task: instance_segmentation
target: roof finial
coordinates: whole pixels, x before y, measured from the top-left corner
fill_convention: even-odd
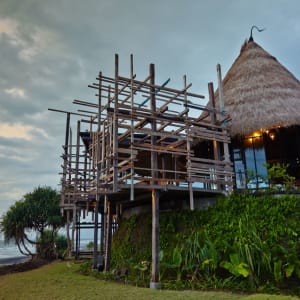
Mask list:
[[[261,32],[265,30],[265,28],[259,29],[258,27],[254,25],[255,26],[252,26],[250,34],[250,38],[249,38],[248,42],[253,41],[254,41],[252,34],[252,32],[254,28],[257,29],[258,32]]]

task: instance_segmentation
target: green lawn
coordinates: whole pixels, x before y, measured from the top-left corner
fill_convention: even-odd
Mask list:
[[[67,262],[57,262],[31,271],[3,276],[0,277],[0,299],[11,300],[16,299],[29,300],[36,299],[42,300],[47,299],[120,299],[172,299],[224,299],[267,300],[265,299],[277,300],[300,299],[296,297],[275,295],[265,295],[261,294],[251,295],[243,295],[226,292],[182,291],[153,290],[99,280],[95,278],[81,275],[75,272],[78,268],[77,264],[71,261]]]

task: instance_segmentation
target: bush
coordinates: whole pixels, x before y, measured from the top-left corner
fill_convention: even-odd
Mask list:
[[[37,240],[36,252],[39,257],[48,259],[61,258],[61,259],[65,257],[67,250],[67,240],[65,236],[57,233],[50,230],[45,230],[42,236],[40,236]]]
[[[300,215],[300,198],[292,195],[284,195],[280,197],[263,195],[259,196],[239,194],[226,198],[222,198],[218,200],[216,205],[205,211],[185,211],[164,213],[160,213],[160,247],[161,251],[160,272],[160,278],[163,284],[181,287],[208,287],[212,288],[221,287],[266,291],[281,289],[299,289],[300,281],[300,243],[299,239],[300,233],[299,219]],[[139,215],[123,221],[113,239],[112,256],[112,264],[115,269],[125,267],[129,269],[129,278],[138,277],[147,282],[150,277],[151,268],[145,268],[145,262],[151,262],[151,215]]]

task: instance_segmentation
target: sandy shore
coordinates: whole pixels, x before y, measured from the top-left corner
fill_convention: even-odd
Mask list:
[[[28,261],[32,258],[31,257],[23,256],[15,256],[17,257],[0,258],[0,267],[3,266],[9,265],[13,265],[23,263]]]
[[[27,257],[23,257],[17,256],[19,257],[3,258],[5,259],[0,258],[1,262],[5,263],[7,265],[0,265],[0,276],[19,272],[23,272],[35,269],[40,267],[51,262],[52,261],[42,259],[38,259],[36,258],[32,259]]]

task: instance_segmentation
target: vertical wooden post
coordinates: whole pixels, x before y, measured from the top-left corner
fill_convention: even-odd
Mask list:
[[[79,217],[80,210],[76,210],[76,227],[75,225],[76,233],[76,245],[75,250],[76,248],[75,252],[76,254],[75,253],[75,258],[78,259],[79,257],[79,229],[80,219],[80,215]]]
[[[78,211],[78,228],[77,235],[78,233],[77,243],[77,247],[78,259],[80,256],[80,249],[81,233],[81,212],[82,212],[80,208]]]
[[[112,221],[111,204],[109,200],[107,203],[107,220],[106,239],[106,250],[104,269],[105,271],[109,271],[110,267],[111,248],[112,230]]]
[[[84,158],[84,165],[83,182],[83,191],[85,196],[86,204],[86,213],[88,217],[89,213],[89,202],[87,194],[87,150],[86,150]]]
[[[213,84],[212,82],[208,83],[209,99],[210,103],[211,101],[212,106],[214,109],[216,108],[214,94],[214,89]],[[213,143],[214,159],[216,160],[220,160],[220,154],[219,145],[217,141],[215,140],[214,139]],[[215,112],[211,112],[211,122],[214,126],[216,123],[216,112],[214,111]]]
[[[69,112],[67,113],[66,126],[65,138],[64,153],[64,160],[63,175],[62,186],[61,201],[61,205],[64,205],[66,200],[65,191],[67,187],[66,181],[67,179],[67,174],[68,154],[69,141],[70,123],[70,114]],[[72,247],[72,243],[70,237],[70,210],[68,209],[66,213],[67,215],[66,229],[67,247],[67,256],[71,256]],[[63,210],[62,213],[63,215]]]
[[[225,112],[224,106],[224,102],[223,87],[222,80],[221,67],[219,63],[217,66],[218,84],[219,90],[220,110],[222,114],[223,117]],[[226,162],[230,162],[229,147],[228,143],[224,142],[223,141],[224,153],[224,161]],[[230,178],[225,178],[225,181],[228,182],[227,189],[228,189],[228,193],[231,193],[232,191],[232,179]],[[226,126],[227,128],[227,123],[223,123],[224,130],[225,134],[227,131]],[[225,170],[226,172],[226,167]]]
[[[78,178],[79,172],[79,167],[80,147],[80,121],[77,121],[77,132],[76,147],[76,151],[75,170],[75,175],[74,190],[76,194],[75,198],[79,197],[78,196],[79,188],[79,182]],[[80,210],[75,209],[76,213],[76,219],[75,217],[76,227],[75,225],[76,231],[76,258],[80,257],[79,256],[79,235],[80,225],[79,227],[80,221],[80,213],[79,215]],[[72,155],[70,158],[70,162],[72,163]],[[72,200],[75,201],[75,200],[76,199]],[[76,205],[75,203],[74,206]]]
[[[80,149],[80,121],[77,121],[77,133],[76,150],[76,156],[75,173],[75,192],[79,193],[79,167]],[[73,159],[71,158],[70,158],[71,160]]]
[[[68,184],[68,190],[70,187],[74,189],[74,186],[72,186],[72,181],[71,183],[72,178],[72,174],[73,176],[71,169],[72,171],[72,158],[73,154],[72,135],[72,129],[70,126],[69,139],[70,140],[69,144],[68,159],[69,157],[68,165],[69,169]],[[69,195],[69,200],[68,204],[69,203],[71,202],[70,197]],[[74,202],[74,199],[73,200]]]
[[[130,142],[130,149],[131,153],[130,157],[131,169],[130,189],[130,200],[133,201],[134,199],[134,156],[133,152],[134,134],[134,123],[133,116],[131,116],[131,123]],[[134,76],[133,71],[133,57],[132,53],[130,57],[131,59],[130,63],[130,67],[131,87],[131,112],[133,115],[134,103],[134,97],[133,80]]]
[[[165,168],[166,170],[166,164],[165,155],[163,154],[160,155],[161,159],[161,163],[162,173],[162,178],[165,179],[166,177],[166,173]]]
[[[100,241],[100,255],[104,255],[104,213],[101,213],[101,226]]]
[[[173,176],[174,176],[176,186],[177,184],[177,156],[176,154],[172,154],[172,158],[174,159],[174,172],[175,172]]]
[[[150,288],[155,289],[161,288],[158,282],[159,278],[159,194],[158,190],[153,187],[152,190],[152,279],[150,283]],[[150,101],[152,117],[156,111],[155,88],[154,89],[155,79],[155,69],[154,64],[150,64],[150,84],[153,85],[150,90]],[[157,152],[152,148],[151,155],[151,175],[153,179],[156,179],[158,176],[158,170]],[[156,119],[153,117],[151,122],[151,126],[152,132],[156,132],[157,128]],[[154,145],[156,144],[156,136],[153,134],[151,136],[151,144]],[[152,179],[152,184],[154,187],[157,183],[157,181]]]
[[[186,130],[187,146],[187,167],[186,165],[187,171],[187,175],[186,175],[188,180],[189,194],[190,206],[190,210],[194,210],[194,201],[193,188],[191,178],[191,170],[190,172],[191,166],[191,154],[190,137],[189,133],[190,129],[190,125],[189,127],[187,123],[185,123],[185,126],[187,126]],[[184,75],[184,88],[185,92],[184,95],[184,99],[185,107],[187,107],[187,97],[186,92],[187,86],[186,75]],[[188,110],[185,115],[187,121],[188,117]]]
[[[99,201],[97,198],[96,203],[95,209],[94,226],[94,237],[93,254],[93,268],[94,270],[98,269],[98,226],[99,218],[98,220],[99,210]]]
[[[101,140],[100,142],[101,120],[101,108],[102,78],[102,74],[100,71],[99,76],[99,80],[98,101],[98,111],[97,136],[97,140],[96,173],[96,203],[95,210],[94,231],[94,239],[93,260],[93,269],[97,269],[98,267],[98,233],[99,213],[100,191],[99,192],[101,166],[100,163],[101,156],[102,152],[102,150],[100,146]]]
[[[209,101],[211,101],[211,103],[214,110],[216,107],[215,103],[214,90],[213,83],[211,82],[209,83],[208,83]],[[220,161],[220,154],[219,143],[215,140],[213,140],[213,146],[214,160],[216,160]],[[217,118],[216,116],[216,112],[214,111],[210,113],[211,123],[211,124],[216,125]],[[220,185],[218,184],[212,186],[216,186],[217,189],[220,189]]]
[[[220,110],[223,117],[225,112],[224,106],[224,102],[223,87],[222,80],[221,67],[219,63],[217,66],[218,84],[219,92]],[[223,143],[224,147],[224,160],[229,162],[230,160],[228,143]],[[226,123],[222,125],[223,126],[226,133]]]
[[[75,243],[74,240],[75,242],[75,232],[76,228],[77,216],[76,207],[74,204],[73,209],[73,217],[72,232],[72,251],[75,251],[74,247]]]
[[[115,77],[114,98],[114,103],[113,124],[113,191],[117,193],[118,187],[118,92],[119,62],[118,56],[119,55],[115,54]]]
[[[69,208],[66,212],[66,231],[67,247],[67,256],[69,257],[71,256],[72,246],[71,240],[70,237],[70,211]]]
[[[65,198],[64,190],[66,189],[66,180],[67,172],[68,154],[69,140],[70,122],[70,114],[69,112],[67,113],[66,126],[65,138],[64,153],[64,163],[63,172],[63,176],[62,185],[63,183],[62,190],[63,190],[62,195],[62,204],[64,204]]]

